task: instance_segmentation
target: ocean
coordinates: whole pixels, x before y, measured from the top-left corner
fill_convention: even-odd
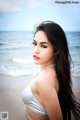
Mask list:
[[[32,57],[32,51],[31,49],[33,36],[33,32],[29,31],[1,31],[0,34],[0,74],[5,74],[13,76],[30,75],[32,75],[37,74],[35,73],[39,71],[39,65],[35,65],[33,62]],[[73,61],[74,65],[72,65],[71,72],[72,72],[72,76],[80,76],[80,56],[79,58],[80,52],[80,31],[78,32],[66,32],[66,34],[68,41],[70,53]]]

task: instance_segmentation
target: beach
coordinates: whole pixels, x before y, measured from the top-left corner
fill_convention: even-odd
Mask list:
[[[0,112],[8,112],[8,120],[26,120],[26,118],[24,110],[24,105],[22,101],[22,92],[23,90],[29,83],[33,78],[33,76],[25,76],[27,75],[19,76],[15,76],[5,75],[1,74],[0,77]],[[73,90],[76,96],[76,98],[79,102],[80,100],[80,77],[74,77],[73,80]],[[72,120],[74,120],[73,118]]]
[[[29,83],[33,78],[34,75],[40,71],[39,67],[34,64],[32,60],[32,53],[31,48],[33,37],[33,32],[31,31],[1,31],[0,34],[0,120],[1,120],[1,117],[6,117],[6,113],[8,113],[8,120],[26,120],[26,117],[24,111],[24,105],[22,101],[22,92],[23,90]],[[71,64],[71,70],[73,85],[73,90],[76,96],[76,98],[79,102],[80,100],[80,57],[79,59],[80,51],[80,31],[68,31],[66,33],[68,40],[69,47],[70,53],[74,64],[75,65]],[[3,113],[4,113],[3,116],[1,116],[2,114]],[[73,117],[72,120],[74,120]]]
[[[27,86],[32,79],[32,76],[24,76],[14,77],[7,75],[0,75],[0,112],[8,112],[8,120],[25,120],[26,118],[24,111],[24,105],[22,101],[22,90],[25,89],[23,88]]]

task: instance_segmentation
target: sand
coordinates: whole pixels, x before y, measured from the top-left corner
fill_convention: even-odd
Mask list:
[[[15,77],[7,75],[0,75],[0,113],[3,112],[8,112],[8,120],[26,120],[26,117],[24,111],[24,105],[22,101],[22,91],[29,83],[33,78],[33,76],[23,76]],[[73,80],[73,89],[75,94],[78,101],[80,101],[80,77],[74,77]],[[1,118],[1,114],[0,116]]]
[[[32,76],[26,76],[14,77],[6,75],[0,75],[0,112],[8,112],[8,120],[26,120],[26,117],[24,111],[24,105],[22,101],[22,90],[25,89],[23,88],[27,86],[32,79]]]

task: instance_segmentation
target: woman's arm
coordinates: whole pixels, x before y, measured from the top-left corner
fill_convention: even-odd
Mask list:
[[[50,119],[51,120],[62,120],[62,114],[59,102],[56,90],[54,86],[53,87],[53,83],[52,85],[50,81],[51,78],[50,77],[48,81],[48,77],[43,78],[41,79],[40,77],[40,80],[37,80],[37,88],[39,92],[40,96],[45,108],[46,108],[46,110]]]

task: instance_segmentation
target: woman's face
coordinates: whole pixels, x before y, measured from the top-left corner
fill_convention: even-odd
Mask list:
[[[54,54],[54,50],[52,44],[49,42],[47,37],[44,31],[39,31],[35,34],[32,44],[32,53],[34,61],[35,64],[39,64],[40,65],[46,66],[53,63]]]

